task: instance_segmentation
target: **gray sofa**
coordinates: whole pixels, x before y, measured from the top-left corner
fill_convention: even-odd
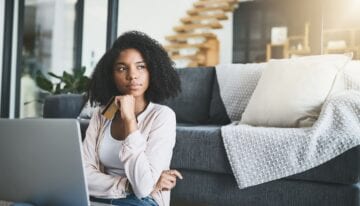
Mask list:
[[[299,174],[240,190],[237,186],[228,161],[221,137],[220,126],[230,123],[220,96],[214,68],[188,68],[178,70],[182,83],[182,93],[174,99],[168,100],[162,103],[171,107],[177,113],[177,137],[171,167],[180,170],[185,179],[180,181],[172,192],[171,205],[233,205],[260,206],[264,205],[285,206],[324,205],[329,206],[351,206],[360,205],[359,175],[360,171],[360,151],[358,146],[324,164]],[[77,118],[84,103],[83,95],[68,95],[47,96],[44,107],[44,118]],[[83,136],[88,123],[86,119],[80,119]]]

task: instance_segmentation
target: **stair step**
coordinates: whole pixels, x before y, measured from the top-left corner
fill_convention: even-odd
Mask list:
[[[238,1],[236,0],[211,0],[207,1],[198,1],[194,3],[193,4],[194,7],[198,8],[205,7],[211,5],[230,5],[238,3]]]
[[[178,34],[167,36],[166,35],[166,40],[171,41],[184,41],[190,38],[204,37],[205,38],[216,38],[216,35],[212,33],[180,33],[182,34]]]
[[[194,61],[192,61],[192,63],[191,61],[187,67],[196,67],[201,66],[198,62]]]
[[[194,22],[199,22],[197,21],[212,19],[223,20],[227,20],[228,18],[226,14],[224,13],[216,13],[218,14],[204,15],[189,16],[182,18],[181,17],[181,21],[186,24]]]
[[[200,49],[204,49],[208,48],[208,45],[204,44],[205,43],[195,44],[179,43],[172,43],[174,44],[166,45],[164,46],[165,50],[167,50],[169,52],[177,51],[181,49],[194,48]]]
[[[198,1],[202,2],[206,2],[217,1],[215,0],[199,0]],[[244,2],[244,0],[236,0],[236,2]],[[226,1],[227,0],[225,0],[225,1]]]
[[[175,27],[174,28],[175,31],[178,32],[184,32],[191,31],[195,29],[206,28],[216,29],[220,29],[224,27],[218,22],[211,22],[213,23],[203,24],[188,24]]]
[[[201,8],[196,8],[188,10],[187,13],[190,15],[197,15],[204,12],[211,11],[231,11],[234,9],[231,6],[227,5],[224,5],[220,6],[207,7]]]
[[[187,59],[198,61],[203,61],[205,60],[205,56],[200,54],[186,55],[174,54],[170,56],[172,60]]]
[[[171,59],[175,61],[178,60],[192,60],[190,61],[195,62],[201,65],[202,64],[204,64],[206,59],[205,60],[205,56],[202,54],[185,55],[181,55],[177,54],[175,55],[171,55]]]

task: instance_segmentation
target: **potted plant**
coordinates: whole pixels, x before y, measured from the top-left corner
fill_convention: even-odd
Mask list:
[[[85,93],[90,80],[86,75],[85,77],[85,72],[86,68],[84,67],[79,68],[81,69],[75,69],[73,70],[73,74],[71,74],[65,71],[63,72],[62,76],[59,76],[51,72],[48,72],[48,75],[60,80],[60,81],[56,83],[52,83],[41,71],[37,71],[36,78],[35,80],[38,87],[52,95],[68,93],[75,93],[80,94]]]
[[[36,100],[27,101],[23,103],[25,106],[32,103],[35,104],[39,111],[38,115],[42,116],[42,109],[44,102],[45,98],[50,95],[66,94],[70,93],[77,94],[84,94],[86,91],[90,80],[85,74],[86,67],[83,67],[78,69],[74,69],[72,74],[65,71],[62,74],[62,76],[49,72],[48,73],[49,76],[53,77],[59,81],[53,82],[49,77],[44,75],[41,71],[38,70],[35,75],[35,82],[37,86],[41,89],[37,96]]]

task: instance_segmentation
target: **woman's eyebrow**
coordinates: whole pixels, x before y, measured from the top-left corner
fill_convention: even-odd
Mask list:
[[[123,62],[115,62],[115,65],[125,65],[126,67],[127,64]],[[137,61],[139,62],[135,62],[135,64],[143,64],[141,63],[146,64],[145,61]]]

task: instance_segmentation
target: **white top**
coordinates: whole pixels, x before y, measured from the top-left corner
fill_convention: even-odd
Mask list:
[[[119,155],[122,148],[122,143],[123,141],[115,139],[111,134],[111,126],[110,126],[105,129],[104,137],[100,144],[99,149],[99,155],[100,163],[104,165],[105,173],[110,175],[117,176],[126,176],[124,168],[124,165],[120,159]]]
[[[169,107],[162,105],[150,102],[146,109],[137,116],[138,124],[138,130],[128,135],[125,140],[121,143],[123,148],[119,152],[120,159],[123,163],[126,176],[115,176],[107,174],[103,165],[100,161],[99,154],[100,143],[104,140],[106,129],[111,126],[111,121],[104,118],[101,114],[102,108],[98,108],[93,114],[89,124],[83,146],[84,167],[90,195],[95,197],[114,198],[125,198],[127,193],[126,188],[127,183],[130,183],[133,191],[136,196],[140,198],[151,195],[160,206],[168,206],[170,202],[170,191],[157,191],[153,192],[156,184],[162,172],[169,169],[176,138],[176,119],[175,114]]]

